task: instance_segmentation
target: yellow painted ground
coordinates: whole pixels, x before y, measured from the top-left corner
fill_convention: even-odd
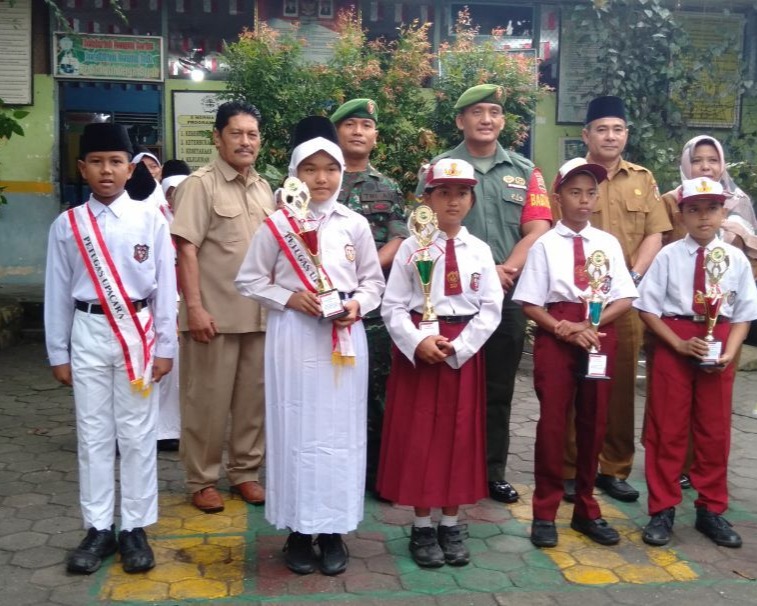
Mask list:
[[[573,508],[572,504],[561,503],[556,522],[558,529],[558,543],[556,547],[542,550],[559,568],[567,580],[575,584],[592,585],[622,583],[632,583],[637,584],[695,580],[699,576],[687,563],[679,559],[672,549],[649,547],[641,540],[641,531],[615,506],[599,497],[603,517],[621,534],[621,542],[616,546],[607,547],[598,545],[583,535],[571,529],[570,524]],[[520,499],[517,504],[509,507],[513,517],[530,526],[532,519],[531,487],[519,484]],[[628,561],[628,556],[632,556],[634,561]]]

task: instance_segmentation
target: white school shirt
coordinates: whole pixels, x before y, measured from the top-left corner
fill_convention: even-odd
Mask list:
[[[124,193],[107,206],[90,197],[87,203],[95,216],[106,246],[120,275],[127,296],[133,301],[149,299],[157,336],[155,357],[174,358],[176,350],[176,279],[174,255],[168,224],[162,214],[154,207],[132,199]],[[45,283],[44,309],[46,341],[50,365],[70,363],[69,346],[76,300],[100,305],[96,291],[79,252],[67,213],[63,213],[53,222],[49,234]],[[138,246],[147,245],[147,258],[140,263],[134,249]]]
[[[667,245],[658,253],[640,285],[640,298],[633,303],[636,309],[654,314],[659,317],[677,315],[689,316],[694,315],[693,302],[695,262],[699,244],[688,235],[682,239]],[[724,249],[729,259],[729,266],[720,282],[723,298],[719,314],[734,322],[743,322],[757,319],[757,291],[749,262],[741,250],[725,242],[719,238],[715,238],[705,247],[708,252],[719,246]]]
[[[352,299],[360,304],[360,314],[364,315],[379,306],[385,283],[368,222],[365,218],[341,204],[336,203],[322,218],[318,234],[321,262],[333,285],[340,292],[353,294]],[[270,309],[283,310],[292,294],[305,290],[305,286],[281,249],[268,224],[264,223],[255,233],[234,283],[242,295],[253,298]]]
[[[456,353],[444,360],[450,367],[458,369],[479,350],[500,323],[503,293],[497,274],[490,247],[462,226],[454,240],[462,293],[448,296],[444,294],[446,233],[439,231],[429,249],[431,259],[436,261],[432,272],[431,302],[438,316],[467,316],[474,315],[457,338],[452,341]],[[393,341],[408,359],[414,363],[415,350],[426,336],[414,325],[410,315],[411,310],[422,314],[424,299],[414,262],[416,252],[420,247],[414,236],[403,241],[394,259],[381,309],[382,317]]]
[[[541,306],[558,302],[583,302],[581,295],[586,295],[588,289],[583,290],[574,284],[574,237],[578,236],[582,237],[584,254],[587,259],[597,250],[605,253],[609,262],[610,289],[607,294],[609,303],[618,299],[638,297],[638,293],[625,264],[623,252],[618,241],[613,235],[593,227],[589,224],[577,233],[558,221],[555,227],[538,238],[530,249],[525,264],[513,295],[513,301],[520,304],[525,303]]]

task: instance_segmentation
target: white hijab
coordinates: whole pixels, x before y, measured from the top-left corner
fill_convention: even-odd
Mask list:
[[[322,137],[316,137],[300,144],[293,150],[288,169],[289,176],[293,177],[297,177],[297,168],[302,162],[319,151],[323,151],[336,160],[340,167],[340,181],[338,186],[332,196],[326,201],[319,203],[310,202],[310,209],[316,217],[330,214],[333,210],[337,202],[336,201],[341,190],[342,182],[345,168],[345,164],[342,152],[339,146],[334,142]]]

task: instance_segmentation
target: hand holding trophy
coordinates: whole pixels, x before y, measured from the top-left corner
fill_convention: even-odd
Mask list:
[[[342,303],[339,293],[334,287],[322,266],[320,255],[318,231],[319,224],[309,212],[310,195],[306,184],[295,177],[290,177],[285,180],[282,188],[283,192],[283,205],[293,219],[293,226],[297,228],[295,235],[303,246],[315,268],[317,296],[320,302],[322,317],[329,319],[338,319],[348,314]]]
[[[429,248],[438,230],[438,220],[433,210],[428,205],[420,205],[413,210],[408,220],[408,229],[414,236],[419,246],[413,255],[414,263],[424,297],[424,305],[422,319],[419,325],[419,330],[425,335],[440,335],[438,319],[431,302],[431,289],[433,274],[433,269],[436,261],[431,259]]]
[[[722,352],[722,342],[715,339],[713,335],[714,330],[723,300],[723,293],[719,285],[730,264],[730,260],[725,250],[719,246],[706,253],[704,261],[704,267],[706,287],[706,292],[696,291],[696,297],[702,299],[705,309],[707,330],[704,338],[708,346],[708,352],[701,362],[699,366],[717,366]]]
[[[602,313],[608,302],[608,298],[610,278],[610,264],[606,254],[602,250],[597,250],[588,256],[585,267],[589,282],[588,294],[582,296],[587,306],[587,316],[594,332],[598,333]],[[610,378],[607,374],[607,355],[600,352],[599,348],[593,347],[589,349],[587,371],[585,378],[606,380]]]

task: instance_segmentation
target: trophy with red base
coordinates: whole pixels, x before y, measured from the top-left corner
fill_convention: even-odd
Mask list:
[[[705,309],[707,330],[704,338],[708,346],[708,351],[700,363],[700,366],[717,366],[722,352],[722,342],[715,339],[713,334],[723,300],[723,294],[719,284],[730,264],[730,260],[725,250],[719,246],[706,253],[704,264],[706,283],[706,289],[704,293],[697,291],[694,295],[703,302]]]
[[[424,302],[422,318],[418,328],[425,335],[439,335],[439,324],[437,315],[431,302],[431,286],[435,261],[431,259],[429,248],[438,230],[438,220],[433,210],[428,205],[420,205],[414,209],[409,218],[408,223],[409,230],[414,236],[420,247],[413,255],[415,267],[424,297]]]
[[[285,180],[282,188],[283,192],[283,203],[294,219],[299,229],[295,235],[303,246],[314,266],[316,275],[315,284],[318,298],[320,303],[322,316],[328,319],[335,319],[345,316],[348,312],[344,307],[338,291],[333,285],[323,268],[320,255],[318,223],[309,212],[310,195],[306,184],[295,177],[290,177]]]
[[[598,333],[602,313],[607,304],[610,282],[609,272],[610,268],[609,261],[606,254],[598,249],[588,256],[585,268],[589,282],[588,295],[582,296],[587,306],[587,316],[594,332]],[[589,349],[586,379],[608,380],[610,378],[607,374],[607,354],[602,353],[598,347],[593,346]]]

